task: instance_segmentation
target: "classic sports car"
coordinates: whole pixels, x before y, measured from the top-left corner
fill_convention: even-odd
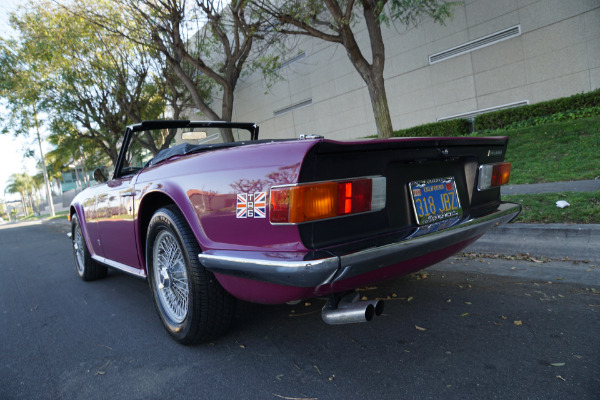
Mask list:
[[[128,127],[111,180],[99,168],[93,175],[101,183],[80,193],[70,205],[71,234],[77,271],[84,281],[105,277],[108,266],[148,279],[159,317],[169,333],[180,343],[188,344],[208,340],[224,333],[231,323],[236,298],[259,303],[285,303],[318,296],[330,297],[321,314],[329,324],[368,321],[383,311],[382,302],[359,301],[354,289],[423,269],[458,252],[496,225],[508,222],[520,212],[520,205],[500,202],[500,186],[509,181],[510,164],[503,162],[507,145],[507,137],[404,138],[342,142],[311,136],[290,140],[258,140],[258,126],[249,123],[170,121],[148,121]],[[223,135],[233,136],[236,142],[222,142]]]

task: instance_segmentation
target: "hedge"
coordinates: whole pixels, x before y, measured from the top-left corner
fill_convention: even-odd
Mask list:
[[[564,112],[561,112],[550,115],[539,117],[530,118],[522,121],[517,121],[507,125],[500,129],[486,130],[481,130],[476,133],[480,134],[513,129],[521,129],[527,127],[541,125],[550,123],[591,117],[600,115],[600,106],[585,108],[576,110],[572,110]]]
[[[590,92],[538,103],[532,105],[522,106],[487,113],[476,116],[473,122],[466,119],[457,119],[431,123],[400,130],[394,131],[394,137],[445,136],[462,136],[469,135],[473,130],[477,132],[499,130],[497,129],[517,128],[568,119],[575,119],[593,115],[599,115],[600,105],[600,88]]]
[[[464,136],[469,134],[471,130],[471,121],[464,119],[455,119],[421,125],[405,129],[394,131],[394,137],[411,137],[434,136]]]
[[[474,130],[476,131],[501,129],[516,123],[534,118],[549,116],[555,114],[568,112],[581,109],[590,109],[600,106],[600,88],[591,92],[578,94],[571,96],[524,106],[517,107],[478,115],[474,120]]]

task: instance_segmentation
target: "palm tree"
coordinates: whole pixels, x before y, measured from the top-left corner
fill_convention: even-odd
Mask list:
[[[31,199],[29,195],[33,190],[34,185],[33,182],[33,178],[26,173],[13,173],[9,178],[9,184],[6,189],[7,192],[16,194],[17,192],[21,197],[21,202],[25,216],[29,214],[27,206],[27,201],[28,197],[31,205]]]

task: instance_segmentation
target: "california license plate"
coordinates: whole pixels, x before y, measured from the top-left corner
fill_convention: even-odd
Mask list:
[[[454,177],[441,178],[409,182],[409,186],[412,200],[418,225],[425,225],[462,215],[462,210],[458,195]]]

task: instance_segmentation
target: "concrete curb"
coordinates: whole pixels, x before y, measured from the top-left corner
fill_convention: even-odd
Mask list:
[[[48,219],[44,220],[43,219],[44,223],[60,225],[70,225],[71,223],[68,219],[64,218],[61,218],[57,219]]]
[[[600,191],[600,180],[584,180],[582,181],[552,182],[552,183],[524,184],[513,185],[509,184],[501,187],[501,194],[504,195],[529,194],[552,193],[569,192],[591,192]]]
[[[590,261],[596,263],[600,263],[600,224],[508,224],[496,228],[487,233],[475,243],[465,250],[480,253],[512,255],[522,253],[527,253],[535,257],[548,257],[552,259],[563,259],[567,257],[572,260]]]

